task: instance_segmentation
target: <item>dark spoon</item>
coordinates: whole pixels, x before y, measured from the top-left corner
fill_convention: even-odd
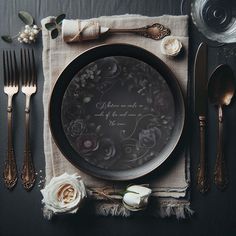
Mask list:
[[[214,181],[216,185],[220,190],[224,190],[228,183],[228,177],[226,171],[225,159],[224,155],[223,146],[223,107],[229,105],[234,94],[235,90],[235,82],[234,75],[232,69],[228,65],[222,64],[217,67],[212,74],[209,81],[208,86],[208,92],[209,100],[212,104],[216,106],[218,111],[218,128],[217,151],[217,155],[215,167],[214,177]]]

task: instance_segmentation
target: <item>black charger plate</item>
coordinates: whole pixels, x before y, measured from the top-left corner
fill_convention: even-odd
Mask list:
[[[183,131],[185,116],[185,108],[181,90],[175,77],[168,67],[158,58],[149,52],[136,46],[125,44],[111,44],[96,47],[89,50],[80,55],[68,65],[59,77],[52,92],[49,108],[49,121],[52,134],[57,145],[65,157],[74,165],[84,171],[97,177],[113,180],[128,180],[140,177],[152,171],[162,164],[172,153],[179,141]]]

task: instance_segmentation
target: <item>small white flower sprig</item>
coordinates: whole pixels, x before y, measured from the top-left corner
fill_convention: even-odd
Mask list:
[[[35,42],[39,32],[40,32],[40,30],[38,26],[36,25],[25,25],[25,29],[20,32],[19,33],[18,41],[21,43],[23,43],[30,44]]]
[[[0,37],[4,42],[8,43],[12,43],[14,39],[16,39],[21,43],[30,44],[35,43],[39,34],[42,29],[42,28],[36,25],[34,19],[31,15],[31,14],[25,11],[19,11],[18,15],[19,17],[25,25],[19,33],[13,36],[8,35],[4,35]],[[58,36],[61,29],[61,25],[66,16],[65,14],[59,14],[54,20],[53,18],[51,22],[45,24],[45,27],[49,32],[50,30],[51,38],[54,39]]]
[[[36,42],[36,40],[40,31],[42,29],[35,24],[34,23],[34,19],[31,15],[31,14],[25,11],[19,11],[18,16],[25,25],[22,29],[17,35],[11,36],[9,35],[5,35],[1,36],[2,40],[6,42],[7,43],[12,43],[14,39],[16,39],[21,43],[30,44]]]

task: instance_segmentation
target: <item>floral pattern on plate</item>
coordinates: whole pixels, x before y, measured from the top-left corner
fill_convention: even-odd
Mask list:
[[[86,66],[77,73],[68,86],[63,98],[62,107],[62,122],[64,131],[69,142],[75,151],[88,162],[93,165],[103,169],[118,170],[124,170],[140,166],[151,160],[155,156],[159,154],[170,138],[175,122],[175,108],[174,99],[170,89],[167,83],[160,73],[147,64],[134,58],[122,56],[115,56],[100,59]]]

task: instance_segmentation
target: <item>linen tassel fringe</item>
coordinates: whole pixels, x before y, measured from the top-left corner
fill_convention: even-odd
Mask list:
[[[163,206],[159,207],[159,208],[156,212],[152,212],[153,215],[163,218],[168,217],[174,216],[178,219],[184,219],[188,218],[195,213],[194,212],[190,207],[190,203],[182,203],[180,204],[167,204]],[[115,204],[103,203],[97,203],[95,207],[95,213],[99,215],[106,216],[118,216],[127,217],[131,215],[133,213],[128,210],[121,204],[119,203]]]
[[[190,204],[180,204],[176,205],[170,204],[168,204],[159,208],[158,215],[162,218],[173,216],[174,216],[178,219],[184,219],[188,218],[195,213],[194,212],[190,207]]]
[[[130,211],[125,208],[122,204],[118,203],[114,204],[106,203],[96,203],[95,210],[95,214],[105,216],[118,216],[127,217],[131,215]]]

